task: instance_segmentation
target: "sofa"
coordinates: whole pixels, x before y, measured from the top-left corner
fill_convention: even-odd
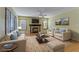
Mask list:
[[[69,29],[61,28],[59,29],[55,29],[54,32],[54,37],[63,41],[71,39],[71,31]]]
[[[19,39],[25,39],[25,34],[22,34],[17,30],[14,31],[6,35],[6,40],[19,40],[17,39],[21,40]]]
[[[5,36],[2,40],[4,40],[0,42],[0,52],[6,50],[5,48],[4,50],[4,45],[6,45],[9,44],[7,45],[11,44],[16,45],[17,48],[13,51],[18,52],[22,52],[26,51],[26,43],[25,34],[20,34],[18,30],[16,30],[6,35]],[[8,45],[7,47],[9,47]]]

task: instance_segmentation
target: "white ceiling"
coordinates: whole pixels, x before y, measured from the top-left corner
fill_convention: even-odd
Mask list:
[[[16,13],[18,16],[39,16],[40,15],[40,11],[43,15],[49,16],[53,16],[66,11],[72,10],[74,7],[73,8],[71,7],[13,7],[13,9]]]

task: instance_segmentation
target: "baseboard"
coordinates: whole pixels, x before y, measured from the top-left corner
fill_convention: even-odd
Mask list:
[[[79,39],[71,39],[74,41],[79,41]]]

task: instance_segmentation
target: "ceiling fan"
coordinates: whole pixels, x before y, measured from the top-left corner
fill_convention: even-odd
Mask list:
[[[45,15],[45,10],[38,10],[38,16],[44,18],[46,16],[48,15],[46,13]]]

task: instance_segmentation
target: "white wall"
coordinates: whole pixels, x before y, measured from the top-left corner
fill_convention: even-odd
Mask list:
[[[5,8],[4,7],[0,7],[0,39],[5,36]]]

